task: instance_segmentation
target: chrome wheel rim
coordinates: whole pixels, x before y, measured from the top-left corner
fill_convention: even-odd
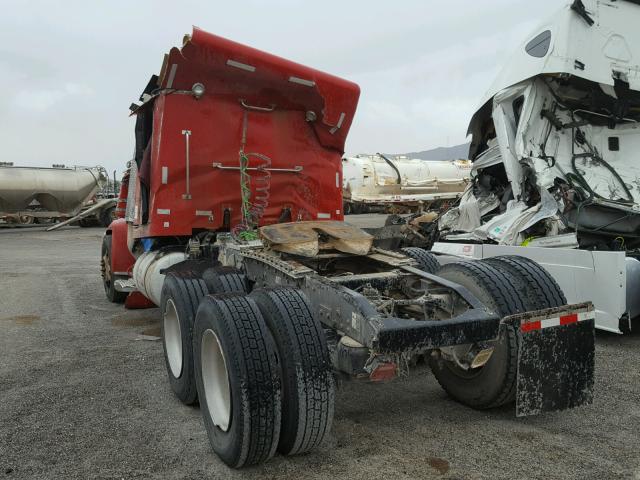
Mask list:
[[[229,428],[231,412],[231,396],[225,357],[218,337],[213,330],[207,329],[203,334],[201,341],[201,366],[204,394],[209,414],[214,425],[226,432]]]
[[[179,378],[182,372],[182,363],[183,359],[182,350],[182,342],[180,322],[176,307],[172,299],[168,299],[166,303],[163,321],[164,323],[164,339],[167,357],[171,372],[175,378]]]

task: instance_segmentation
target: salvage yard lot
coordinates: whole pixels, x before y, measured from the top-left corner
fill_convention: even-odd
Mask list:
[[[625,336],[598,333],[596,349],[596,388],[594,404],[571,411],[517,420],[511,407],[480,413],[449,400],[428,371],[422,370],[402,380],[382,385],[343,383],[338,391],[335,420],[329,440],[313,453],[299,457],[277,457],[261,466],[233,472],[211,452],[198,408],[184,407],[173,395],[167,383],[161,342],[148,339],[160,333],[158,309],[127,311],[108,302],[103,293],[98,269],[101,229],[69,228],[47,234],[42,229],[0,230],[0,478],[126,478],[341,478],[435,478],[450,479],[513,478],[640,479],[640,334]]]

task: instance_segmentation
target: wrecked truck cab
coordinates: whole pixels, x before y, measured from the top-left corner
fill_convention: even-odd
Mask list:
[[[470,121],[468,132],[472,137],[469,156],[473,162],[471,183],[463,195],[459,205],[442,216],[438,224],[441,241],[521,246],[577,248],[594,252],[590,268],[595,280],[604,271],[596,272],[600,252],[623,252],[612,263],[626,265],[605,283],[614,290],[607,295],[618,299],[622,290],[622,307],[611,306],[601,309],[601,327],[617,332],[640,312],[634,292],[626,289],[627,284],[637,284],[640,264],[636,259],[640,245],[640,166],[636,157],[640,144],[640,31],[636,28],[640,21],[640,5],[635,1],[615,1],[577,0],[565,4],[556,14],[529,35],[506,64]],[[575,275],[564,275],[562,288],[576,292],[569,301],[591,300],[597,293],[575,287]],[[560,269],[573,268],[572,264],[552,263],[543,250],[532,257],[547,267],[552,264],[557,270],[556,279],[561,282]],[[452,249],[436,244],[435,248],[441,251]]]
[[[468,131],[472,136],[470,151],[474,181],[462,202],[465,210],[470,210],[468,203],[478,199],[479,213],[463,225],[442,223],[443,230],[472,233],[489,219],[504,216],[505,225],[499,224],[499,231],[479,228],[473,238],[508,244],[522,244],[524,234],[541,220],[552,219],[542,231],[528,232],[538,236],[581,229],[580,246],[592,246],[607,241],[602,238],[608,234],[627,235],[626,246],[640,244],[633,212],[640,212],[640,183],[636,183],[640,173],[634,152],[640,145],[640,32],[634,27],[640,19],[640,6],[630,2],[586,2],[568,3],[548,22],[535,30],[515,52],[471,120]],[[629,214],[624,222],[617,220],[620,210]]]

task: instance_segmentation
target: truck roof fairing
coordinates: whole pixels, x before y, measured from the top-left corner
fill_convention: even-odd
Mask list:
[[[491,115],[491,101],[495,95],[506,88],[539,75],[571,75],[606,86],[614,86],[616,78],[628,83],[630,89],[640,91],[640,55],[635,54],[634,45],[640,45],[640,2],[633,0],[624,1],[608,0],[572,0],[565,3],[556,13],[540,24],[513,53],[483,98],[470,121],[467,134],[477,135],[483,124]],[[474,141],[470,149],[470,159],[475,156]]]
[[[244,228],[248,214],[255,226],[275,223],[284,218],[341,220],[343,215],[341,192],[341,158],[348,132],[355,114],[360,91],[354,83],[194,28],[179,47],[172,48],[165,57],[159,76],[153,76],[142,93],[142,106],[134,105],[136,149],[132,165],[136,169],[129,195],[140,204],[127,218],[135,227],[134,238],[187,235],[198,229],[225,230]]]
[[[251,47],[235,42],[194,27],[191,35],[185,35],[182,48],[174,47],[165,57],[158,81],[158,86],[163,89],[190,90],[195,82],[206,82],[207,78],[218,79],[224,76],[224,82],[216,82],[216,87],[226,89],[215,94],[235,97],[244,95],[248,103],[270,98],[277,102],[280,108],[307,110],[318,113],[318,122],[312,122],[322,145],[342,151],[354,116],[360,92],[359,86],[352,82]]]

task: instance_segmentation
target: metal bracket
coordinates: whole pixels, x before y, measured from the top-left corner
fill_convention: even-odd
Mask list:
[[[403,270],[418,276],[424,279],[435,283],[454,291],[466,302],[467,302],[472,309],[485,310],[486,308],[467,288],[438,276],[434,274],[427,273],[413,266],[405,265],[398,265],[399,268]]]
[[[182,133],[185,137],[185,144],[186,152],[185,150],[186,166],[186,192],[182,196],[183,199],[191,199],[190,188],[190,137],[192,133],[190,130],[182,130]]]
[[[263,112],[273,112],[275,109],[275,104],[273,104],[268,107],[264,107],[247,104],[244,99],[240,99],[240,102],[243,107],[248,110],[251,110]]]
[[[119,279],[114,281],[114,289],[119,292],[126,292],[128,293],[137,291],[137,287],[133,278],[127,279]]]
[[[296,166],[293,168],[265,168],[249,167],[245,169],[248,170],[253,171],[257,170],[275,172],[284,172],[299,173],[303,171],[303,166]],[[223,166],[222,163],[214,162],[211,167],[223,170],[240,170],[240,167],[230,166]]]

